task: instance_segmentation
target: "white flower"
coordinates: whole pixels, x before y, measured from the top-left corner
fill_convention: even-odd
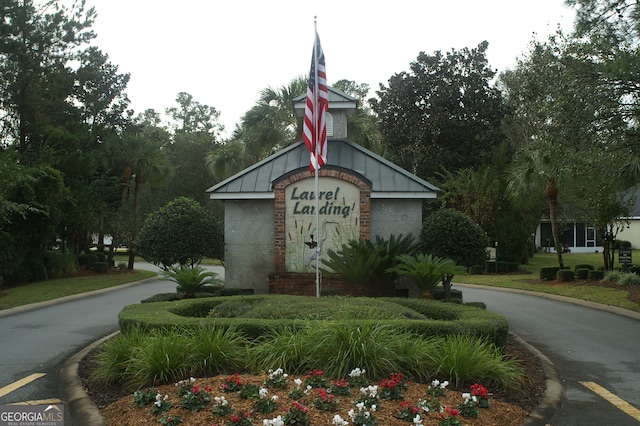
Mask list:
[[[355,417],[355,411],[354,409],[350,409],[348,413],[349,417],[353,420]]]
[[[438,387],[440,384],[439,380],[436,379],[432,381],[432,386],[434,387]]]
[[[374,404],[370,407],[371,411],[374,411],[374,413],[377,409],[377,405],[375,404]]]
[[[348,377],[358,377],[362,375],[366,372],[366,370],[358,368],[355,368],[355,369],[351,371],[348,375],[350,376]]]
[[[297,387],[299,389],[302,383],[302,380],[298,378],[294,380],[294,383]]]
[[[262,399],[267,397],[268,392],[266,388],[262,387],[259,390],[259,397]]]
[[[445,381],[439,386],[443,389],[447,387],[449,383],[448,381]]]
[[[462,397],[464,401],[465,404],[468,403],[471,398],[471,394],[467,392],[466,393],[462,393]]]
[[[336,414],[333,419],[332,421],[332,425],[337,426],[347,426],[348,424],[349,423],[340,416],[341,415]]]
[[[228,402],[224,396],[217,396],[213,398],[217,405],[224,406],[228,405]]]
[[[417,415],[413,418],[413,423],[416,425],[422,425],[422,420],[419,414],[415,414]]]
[[[271,397],[271,400],[275,402],[276,400],[277,402],[278,396],[279,395],[275,395]]]
[[[268,419],[264,419],[263,421],[263,425],[266,426],[284,426],[284,423],[281,416],[279,416],[275,418],[270,420]]]

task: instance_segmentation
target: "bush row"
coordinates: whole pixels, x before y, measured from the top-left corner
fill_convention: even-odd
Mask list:
[[[236,296],[178,300],[169,302],[146,303],[126,306],[119,314],[120,329],[124,333],[133,329],[169,329],[176,326],[190,328],[194,328],[206,325],[215,325],[219,327],[234,328],[252,340],[274,330],[296,329],[308,326],[309,320],[278,318],[274,319],[236,316],[228,317],[208,317],[210,313],[224,302],[228,312],[235,302],[239,316],[247,310],[246,305],[262,304],[267,303],[280,306],[284,310],[290,305],[294,307],[304,296],[288,296],[256,295],[254,296]],[[358,303],[366,304],[368,301],[389,302],[414,311],[423,316],[425,319],[412,319],[405,317],[398,319],[344,319],[350,321],[360,321],[364,324],[372,322],[394,328],[401,332],[409,332],[426,337],[464,334],[481,338],[501,348],[506,346],[508,330],[507,319],[501,315],[474,307],[425,299],[393,298],[367,299],[358,297]],[[348,298],[341,298],[343,303]]]

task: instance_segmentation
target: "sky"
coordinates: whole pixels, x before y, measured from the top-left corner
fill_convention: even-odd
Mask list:
[[[308,77],[314,38],[314,21],[325,53],[328,84],[343,79],[370,84],[371,95],[394,74],[406,71],[421,51],[430,54],[475,47],[486,39],[489,43],[487,55],[490,66],[499,72],[514,67],[516,59],[526,51],[533,37],[543,40],[559,27],[571,30],[575,13],[560,0],[398,0],[379,2],[368,0],[230,0],[87,0],[87,6],[95,6],[98,15],[93,28],[98,35],[94,43],[118,66],[120,73],[129,73],[131,78],[126,92],[136,113],[152,108],[159,112],[178,105],[175,101],[178,92],[190,93],[196,101],[216,108],[220,113],[220,123],[226,127],[223,136],[229,136],[245,112],[255,105],[261,90],[268,87],[279,88],[298,76]]]

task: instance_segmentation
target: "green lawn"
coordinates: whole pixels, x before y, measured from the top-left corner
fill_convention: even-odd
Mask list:
[[[530,260],[528,265],[521,265],[521,273],[513,274],[487,274],[479,275],[459,274],[454,278],[454,282],[520,289],[553,294],[576,298],[628,309],[640,312],[640,305],[628,301],[628,291],[623,288],[618,289],[593,285],[587,286],[568,284],[561,285],[535,284],[527,281],[539,279],[539,268],[557,265],[557,259],[554,254],[538,253]],[[153,271],[137,271],[129,274],[115,274],[50,280],[1,290],[4,296],[0,296],[0,310],[105,288],[143,279],[156,275]],[[564,264],[572,268],[578,264],[591,264],[597,268],[603,265],[602,254],[590,253],[586,254],[571,253],[563,255]],[[636,264],[640,261],[640,250],[634,250],[632,256]],[[125,254],[117,254],[116,263],[125,262],[127,258]],[[220,264],[209,259],[206,264]]]
[[[0,299],[0,310],[49,300],[58,298],[102,289],[141,280],[158,275],[154,272],[148,271],[136,271],[131,273],[88,276],[69,278],[53,279],[5,289],[0,292],[4,294]]]
[[[485,285],[541,292],[576,298],[628,309],[640,312],[640,305],[628,300],[628,291],[623,288],[618,289],[606,287],[574,285],[570,283],[562,285],[557,284],[549,285],[532,283],[528,281],[539,279],[539,271],[541,267],[548,267],[557,266],[557,255],[548,253],[538,253],[530,259],[528,265],[521,265],[520,269],[522,273],[513,274],[489,274],[477,275],[461,274],[455,276],[454,282]],[[563,255],[563,263],[572,269],[579,264],[592,264],[596,269],[604,265],[602,253],[568,253]],[[640,250],[633,250],[632,257],[636,264],[640,261]],[[616,266],[619,266],[616,253]]]

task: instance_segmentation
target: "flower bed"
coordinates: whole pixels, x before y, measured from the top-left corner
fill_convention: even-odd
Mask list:
[[[102,409],[108,425],[128,426],[168,424],[209,425],[230,426],[305,424],[312,425],[366,425],[371,426],[421,425],[514,426],[521,424],[528,412],[519,407],[496,399],[482,386],[477,384],[468,389],[457,391],[449,389],[446,383],[436,381],[426,384],[407,382],[400,374],[366,386],[350,387],[349,395],[336,395],[332,398],[326,387],[312,387],[323,384],[321,371],[316,370],[304,376],[294,377],[281,374],[275,386],[269,387],[274,381],[273,372],[260,376],[237,375],[187,380],[178,384],[141,390],[117,401]],[[361,375],[343,378],[343,382],[363,384]],[[247,388],[260,388],[257,394],[241,392]],[[259,409],[268,406],[274,409]]]

